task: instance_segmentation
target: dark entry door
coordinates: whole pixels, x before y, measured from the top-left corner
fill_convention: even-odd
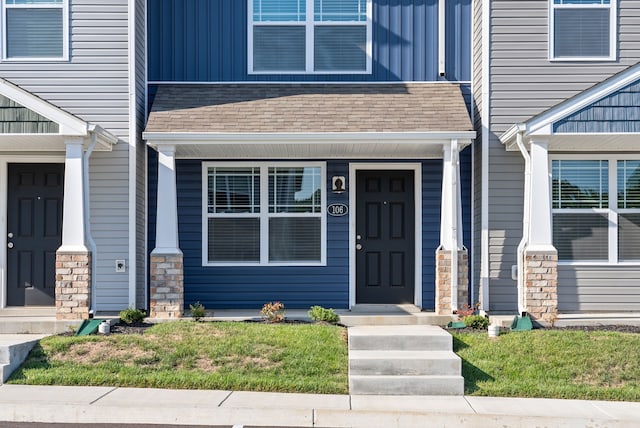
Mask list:
[[[415,214],[414,203],[414,171],[356,171],[356,303],[390,304],[414,303],[415,236],[414,229]]]
[[[7,302],[9,306],[53,306],[55,285],[55,252],[61,246],[62,214],[63,178],[64,164],[8,164],[8,207],[7,230],[8,255],[7,266]]]

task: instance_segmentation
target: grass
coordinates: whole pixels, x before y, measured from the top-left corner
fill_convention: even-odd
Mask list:
[[[463,375],[465,379],[465,394],[469,395],[607,400],[640,401],[640,334],[599,331],[595,332],[544,330],[534,330],[528,332],[510,333],[491,339],[485,333],[454,333],[454,350],[463,359]]]
[[[40,385],[98,385],[184,389],[216,389],[344,394],[348,392],[346,330],[340,327],[317,324],[275,324],[223,322],[205,323],[184,321],[158,324],[148,329],[142,334],[79,337],[69,336],[53,336],[43,339],[20,368],[10,378],[9,383]]]

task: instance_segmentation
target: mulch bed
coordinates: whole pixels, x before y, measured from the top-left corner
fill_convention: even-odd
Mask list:
[[[111,329],[111,334],[143,334],[145,330],[153,326],[155,324],[141,322],[137,323],[127,324],[121,321],[119,323],[112,326]]]
[[[535,330],[544,330],[567,331],[601,332],[604,331],[626,333],[640,334],[640,326],[626,325],[595,325],[593,326],[579,326],[557,327],[534,327]],[[467,328],[462,328],[460,329],[448,329],[446,330],[452,333],[479,333],[483,332],[487,334],[487,330],[483,330]],[[503,329],[504,331],[509,329]]]

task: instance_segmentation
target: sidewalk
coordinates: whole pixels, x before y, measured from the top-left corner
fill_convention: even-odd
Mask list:
[[[558,427],[640,427],[640,403],[567,400],[442,396],[360,396],[214,391],[144,389],[130,388],[2,385],[0,389],[0,421],[67,423],[152,423],[204,425],[320,427],[364,427],[368,428],[421,427],[491,427],[496,426],[519,427],[543,426]]]

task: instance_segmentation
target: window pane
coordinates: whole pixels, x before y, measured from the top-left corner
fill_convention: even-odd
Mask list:
[[[61,8],[42,9],[36,8],[7,8],[6,15],[7,58],[20,57],[39,57],[46,58],[63,56],[63,12]]]
[[[596,261],[600,260],[604,261],[608,260],[608,219],[607,214],[575,214],[553,214],[553,244],[556,248],[558,252],[558,259],[562,261]]]
[[[631,161],[623,160],[618,162],[617,166],[618,184],[618,208],[640,208],[640,161]]]
[[[619,261],[636,261],[640,260],[640,213],[636,214],[620,214],[619,217],[618,235],[619,257]]]
[[[575,160],[553,160],[552,165],[552,186],[553,208],[608,208],[608,161],[590,160],[581,161]]]
[[[269,168],[269,212],[274,213],[319,213],[321,209],[321,176],[319,167],[290,168],[286,167]]]
[[[254,71],[305,71],[305,26],[254,26],[253,39],[253,51]]]
[[[298,261],[303,262],[309,262],[311,261],[320,262],[321,258],[321,219],[318,217],[273,217],[269,219],[269,261],[274,262]]]
[[[317,21],[366,21],[366,14],[367,0],[314,0],[314,20]]]
[[[208,219],[208,256],[209,262],[259,262],[260,258],[260,223],[259,218],[240,218],[219,217]]]
[[[316,26],[315,30],[314,51],[315,71],[366,71],[366,26]]]
[[[218,167],[209,169],[208,180],[208,213],[255,213],[259,212],[259,168],[221,168]]]
[[[287,21],[304,22],[306,19],[306,0],[253,0],[253,20],[257,22],[278,21]]]
[[[610,8],[556,8],[554,12],[554,57],[610,57]]]

